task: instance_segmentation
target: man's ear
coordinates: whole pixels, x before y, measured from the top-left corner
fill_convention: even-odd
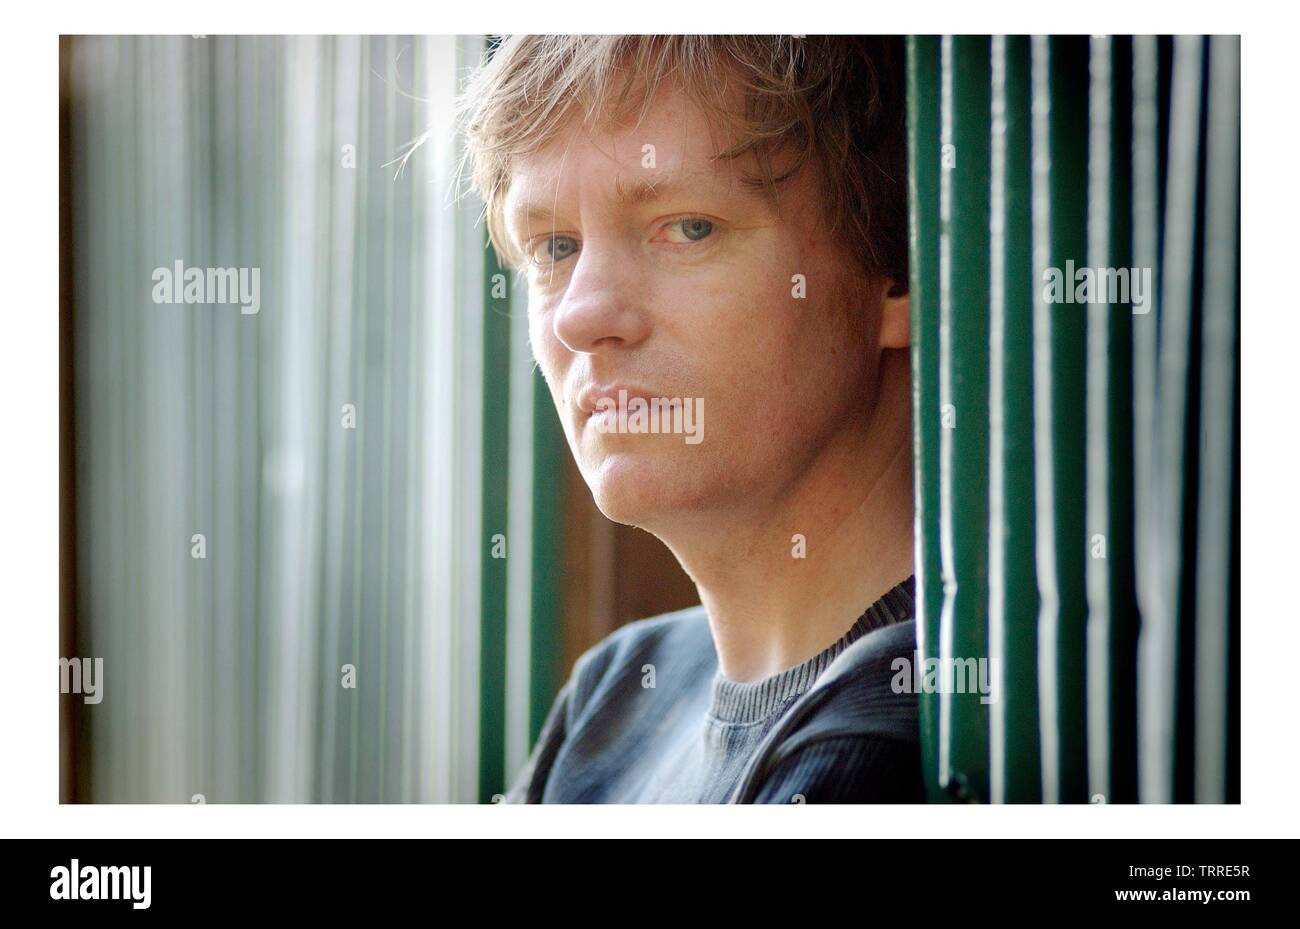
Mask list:
[[[881,349],[901,349],[910,347],[910,299],[905,285],[900,285],[887,278],[881,286],[880,299],[881,314],[880,345]]]

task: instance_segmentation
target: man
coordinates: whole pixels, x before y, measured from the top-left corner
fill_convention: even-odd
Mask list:
[[[531,348],[548,384],[574,456],[603,514],[646,529],[667,544],[699,589],[702,607],[628,624],[582,655],[555,702],[530,760],[506,797],[511,802],[852,802],[923,800],[914,697],[891,691],[889,661],[914,649],[909,335],[901,54],[896,42],[855,37],[557,37],[508,38],[473,81],[465,99],[467,151],[498,254],[527,275]],[[662,411],[662,428],[646,429],[646,409]]]

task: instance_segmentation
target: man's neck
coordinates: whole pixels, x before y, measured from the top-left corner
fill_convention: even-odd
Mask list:
[[[722,675],[736,681],[755,681],[797,665],[835,644],[870,605],[913,573],[913,520],[910,405],[906,352],[889,352],[882,360],[880,391],[872,420],[864,430],[861,423],[836,435],[785,497],[757,511],[723,514],[706,531],[695,530],[664,539],[695,582],[708,613]]]

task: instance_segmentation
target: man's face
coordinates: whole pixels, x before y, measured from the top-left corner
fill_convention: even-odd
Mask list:
[[[530,339],[574,455],[602,513],[614,520],[657,531],[679,521],[701,521],[749,507],[759,512],[788,494],[822,449],[833,441],[863,441],[878,357],[878,309],[866,288],[850,288],[846,254],[821,228],[814,179],[807,170],[782,185],[779,208],[764,190],[741,182],[749,163],[711,157],[730,144],[683,93],[663,86],[642,122],[592,135],[572,128],[547,148],[517,163],[504,207],[508,233],[528,258]],[[619,400],[620,387],[632,398],[678,398],[703,420],[700,436],[615,431],[618,417],[601,411]]]

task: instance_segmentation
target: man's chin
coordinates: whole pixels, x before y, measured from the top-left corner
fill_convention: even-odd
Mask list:
[[[687,468],[682,463],[669,461],[643,451],[606,454],[591,471],[584,474],[598,508],[609,519],[615,522],[649,529],[674,513],[699,507],[702,501],[698,493],[701,475],[697,467]]]

